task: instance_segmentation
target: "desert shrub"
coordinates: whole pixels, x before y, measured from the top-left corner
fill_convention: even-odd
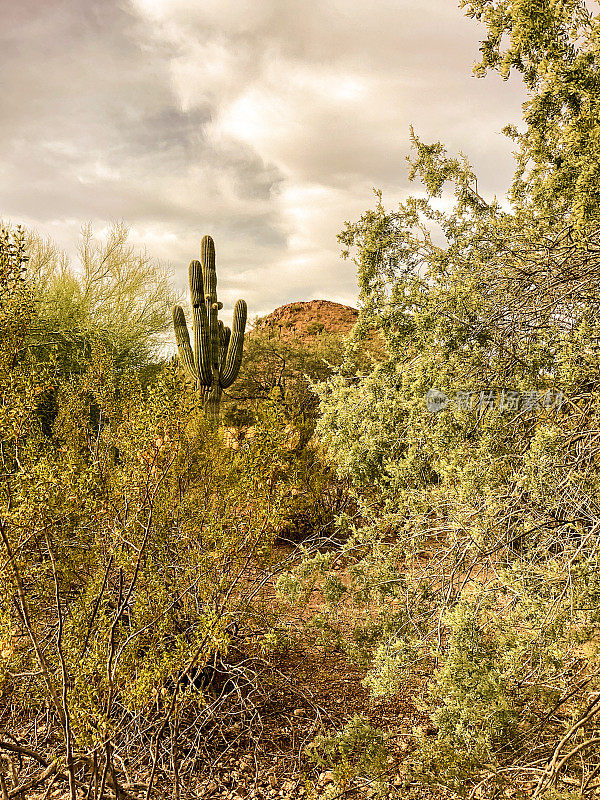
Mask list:
[[[312,321],[314,322],[309,323],[306,328],[307,334],[313,336],[319,334],[323,331],[325,327],[324,323],[316,321]]]
[[[313,389],[313,382],[327,377],[342,358],[342,337],[338,335],[323,335],[317,344],[269,338],[268,333],[255,329],[248,338],[238,380],[230,389],[224,403],[223,421],[240,443],[255,441],[255,425],[263,424],[268,419],[272,427],[270,439],[263,442],[267,458],[280,465],[280,476],[287,486],[286,507],[279,531],[281,538],[291,540],[330,534],[333,519],[348,503],[347,481],[338,479],[335,472],[323,457],[321,449],[313,437],[317,416],[318,399]]]
[[[384,778],[388,753],[384,736],[381,731],[371,726],[365,718],[356,714],[339,732],[316,737],[309,747],[310,756],[320,765],[332,770],[336,783],[343,788],[350,780],[367,777],[371,790],[379,796],[387,796],[389,790]],[[334,791],[339,793],[339,787]]]
[[[70,742],[91,752],[104,752],[109,741],[113,748],[134,748],[138,735],[136,713],[150,713],[167,682],[192,664],[203,664],[216,649],[226,653],[228,620],[246,613],[244,590],[233,593],[249,558],[255,567],[267,562],[278,496],[273,485],[253,471],[249,455],[228,452],[200,415],[195,397],[188,395],[176,373],[169,370],[144,394],[134,382],[125,390],[121,376],[117,408],[111,388],[110,367],[102,358],[103,369],[63,388],[52,438],[29,436],[19,456],[20,467],[3,484],[2,534],[5,556],[2,607],[5,639],[14,643],[10,657],[4,664],[4,688],[22,720],[25,707],[33,718],[48,699]],[[91,396],[107,421],[98,440],[91,439],[87,420]],[[155,733],[165,719],[154,720]],[[49,636],[53,647],[41,647]],[[29,678],[16,680],[16,674],[27,674]]]
[[[297,416],[301,413],[306,420],[314,423],[317,401],[311,385],[314,381],[326,379],[343,360],[343,336],[336,334],[323,335],[318,341],[310,340],[273,338],[259,327],[255,327],[245,343],[245,354],[238,378],[229,393],[230,401],[254,411],[260,403],[271,395],[274,389],[280,389],[278,397],[286,412]]]
[[[421,178],[429,198],[410,198],[395,211],[386,210],[381,200],[339,236],[345,250],[356,255],[362,308],[355,335],[373,326],[383,335],[389,357],[359,381],[336,376],[321,387],[322,416],[317,429],[340,475],[351,478],[362,510],[358,520],[339,519],[349,538],[338,557],[347,558],[348,586],[338,602],[381,607],[380,615],[360,627],[349,649],[372,664],[367,683],[377,696],[394,695],[418,668],[431,676],[419,699],[436,726],[436,734],[416,735],[417,748],[404,765],[412,780],[442,785],[458,796],[496,796],[502,789],[545,796],[591,795],[600,768],[597,753],[599,675],[597,593],[599,480],[596,438],[600,358],[597,316],[598,277],[597,158],[583,131],[595,129],[598,92],[596,69],[598,23],[581,3],[462,3],[488,26],[481,69],[521,70],[530,95],[524,109],[524,132],[508,129],[519,145],[510,209],[480,195],[473,170],[465,159],[450,158],[441,143],[426,145],[413,136],[412,176]],[[455,195],[449,212],[440,212],[433,201],[450,184]],[[427,408],[428,391],[441,390],[450,400],[435,412]],[[297,580],[310,580],[297,569]]]
[[[279,462],[269,459],[266,446],[280,429],[267,415],[256,423],[255,441],[238,450],[224,446],[220,433],[206,422],[196,396],[173,366],[164,367],[149,384],[132,363],[128,368],[105,339],[90,335],[80,369],[61,373],[61,381],[36,349],[27,347],[28,331],[35,328],[32,280],[22,268],[26,263],[17,234],[2,239],[2,293],[13,303],[2,322],[7,356],[0,371],[1,422],[0,547],[3,554],[0,594],[0,677],[3,731],[19,740],[27,765],[24,777],[31,777],[30,750],[70,781],[72,792],[95,775],[101,792],[126,781],[122,770],[154,776],[174,771],[173,752],[192,752],[192,742],[211,722],[201,688],[179,683],[187,669],[202,668],[218,652],[225,659],[232,632],[250,616],[264,628],[267,616],[255,591],[271,561],[271,546],[286,498]],[[55,410],[47,430],[37,411],[37,399],[50,385],[55,387]],[[186,735],[177,743],[178,720],[186,720]],[[29,731],[39,730],[44,718],[44,735],[30,741]],[[186,763],[188,772],[198,768],[198,755]]]

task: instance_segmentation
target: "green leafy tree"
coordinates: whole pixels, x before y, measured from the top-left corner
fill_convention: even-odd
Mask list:
[[[382,334],[389,357],[358,383],[337,375],[323,386],[319,432],[340,474],[353,480],[366,524],[338,521],[350,539],[344,550],[352,581],[335,603],[378,604],[382,614],[356,630],[352,651],[371,659],[370,688],[377,695],[394,694],[418,664],[432,673],[422,700],[438,729],[436,737],[418,735],[410,776],[418,781],[441,784],[461,796],[494,794],[506,788],[524,792],[534,776],[537,796],[568,796],[575,782],[583,795],[591,795],[599,768],[597,753],[598,636],[600,495],[597,443],[600,361],[597,299],[600,295],[596,131],[598,123],[597,45],[600,25],[581,2],[484,1],[461,4],[488,27],[480,70],[521,71],[529,94],[524,109],[524,131],[509,130],[518,147],[510,208],[481,195],[470,163],[448,155],[442,144],[425,145],[414,134],[410,176],[422,180],[430,198],[410,198],[392,212],[380,201],[339,236],[345,251],[355,253],[362,300],[358,331],[375,327]],[[429,411],[425,399],[431,389],[442,390],[451,400],[438,414]],[[442,214],[431,202],[450,186],[454,192],[454,207]]]
[[[227,393],[223,417],[224,422],[236,446],[243,446],[245,441],[254,441],[256,425],[267,416],[277,421],[282,433],[281,442],[263,443],[270,458],[280,458],[282,479],[287,483],[287,502],[279,533],[281,538],[295,540],[331,536],[333,517],[350,503],[347,479],[337,479],[335,472],[323,457],[322,449],[313,436],[318,414],[318,398],[314,389],[314,383],[329,376],[344,359],[343,335],[322,333],[302,338],[279,338],[257,325],[247,338],[244,358],[237,381]]]
[[[103,241],[95,239],[90,224],[82,228],[78,263],[76,267],[57,246],[33,233],[28,236],[27,247],[32,284],[37,310],[37,321],[30,340],[41,360],[54,361],[65,374],[78,369],[85,363],[93,342],[99,342],[109,350],[117,368],[141,368],[160,360],[170,322],[170,309],[175,297],[168,272],[143,252],[138,252],[128,241],[129,232],[125,224],[114,224]]]
[[[583,0],[521,0],[461,0],[460,5],[468,16],[484,23],[487,35],[481,46],[482,59],[475,67],[475,73],[482,77],[489,70],[496,71],[507,80],[512,70],[520,73],[529,95],[523,109],[523,130],[508,126],[505,130],[517,143],[517,168],[511,197],[517,209],[521,206],[537,217],[547,214],[556,219],[562,214],[573,224],[574,232],[584,236],[596,219],[599,199],[598,147],[600,132],[600,94],[598,21]]]
[[[35,312],[22,330],[23,338],[20,357],[26,353],[31,367],[38,374],[45,373],[44,388],[38,395],[36,411],[46,435],[50,435],[58,407],[58,395],[61,388],[86,371],[99,352],[105,353],[112,366],[115,380],[135,369],[145,383],[155,376],[163,357],[164,337],[169,326],[169,311],[174,295],[167,271],[128,243],[128,229],[122,224],[116,224],[109,231],[105,242],[95,240],[90,225],[83,227],[79,250],[79,262],[76,266],[52,241],[43,239],[33,232],[23,235],[23,245],[28,261],[28,290]],[[99,416],[99,406],[92,406],[90,411],[98,432],[103,423]]]
[[[250,422],[261,403],[274,394],[274,389],[288,418],[304,425],[305,429],[304,438],[309,439],[314,429],[318,400],[313,388],[314,382],[326,379],[343,360],[343,336],[338,334],[322,334],[301,339],[289,338],[279,338],[256,326],[247,340],[244,360],[237,380],[229,393],[228,418],[234,423],[237,414],[241,421]]]

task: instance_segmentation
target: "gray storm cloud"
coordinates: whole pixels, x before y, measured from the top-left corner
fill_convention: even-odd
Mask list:
[[[0,218],[29,225],[73,250],[80,225],[89,220],[100,233],[111,221],[123,219],[132,227],[132,239],[172,265],[182,289],[188,260],[197,255],[201,235],[209,231],[216,239],[220,264],[220,294],[227,305],[243,293],[254,316],[290,300],[322,297],[355,303],[356,291],[352,265],[340,260],[336,237],[346,219],[355,218],[373,202],[371,187],[381,188],[390,206],[411,191],[407,179],[408,130],[411,123],[425,140],[440,140],[472,157],[484,192],[503,195],[511,173],[510,144],[498,132],[506,122],[518,120],[522,98],[519,86],[470,77],[481,31],[448,0],[381,0],[370,6],[356,0],[219,0],[64,1],[30,0],[3,10],[0,51],[3,85],[0,124]]]

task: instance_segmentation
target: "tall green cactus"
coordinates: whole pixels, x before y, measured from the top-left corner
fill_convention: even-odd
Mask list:
[[[218,419],[222,390],[229,387],[236,379],[241,364],[247,311],[246,301],[240,299],[235,304],[233,318],[233,332],[218,319],[218,312],[224,305],[217,301],[217,283],[214,240],[209,236],[204,236],[201,243],[201,262],[194,260],[189,265],[189,276],[190,292],[193,311],[193,327],[194,349],[190,347],[190,338],[182,306],[175,305],[172,310],[174,330],[181,364],[203,394],[208,414],[215,423]]]

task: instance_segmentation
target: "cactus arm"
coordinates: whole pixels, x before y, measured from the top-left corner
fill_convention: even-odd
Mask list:
[[[180,359],[185,370],[192,377],[194,381],[198,381],[198,376],[195,363],[194,356],[191,349],[188,330],[183,310],[180,305],[175,305],[172,309],[173,325]]]
[[[235,380],[238,374],[242,359],[243,346],[247,313],[247,307],[244,300],[238,300],[234,308],[233,327],[225,360],[221,372],[220,379],[220,383],[223,388],[228,388]]]
[[[227,326],[222,326],[222,323],[218,323],[220,324],[221,338],[219,360],[219,367],[220,373],[224,366],[231,334],[231,329]]]
[[[210,368],[208,322],[203,285],[203,277],[201,264],[196,260],[192,260],[189,267],[189,274],[190,292],[194,318],[194,361],[198,382],[204,386],[210,385],[212,374]]]

